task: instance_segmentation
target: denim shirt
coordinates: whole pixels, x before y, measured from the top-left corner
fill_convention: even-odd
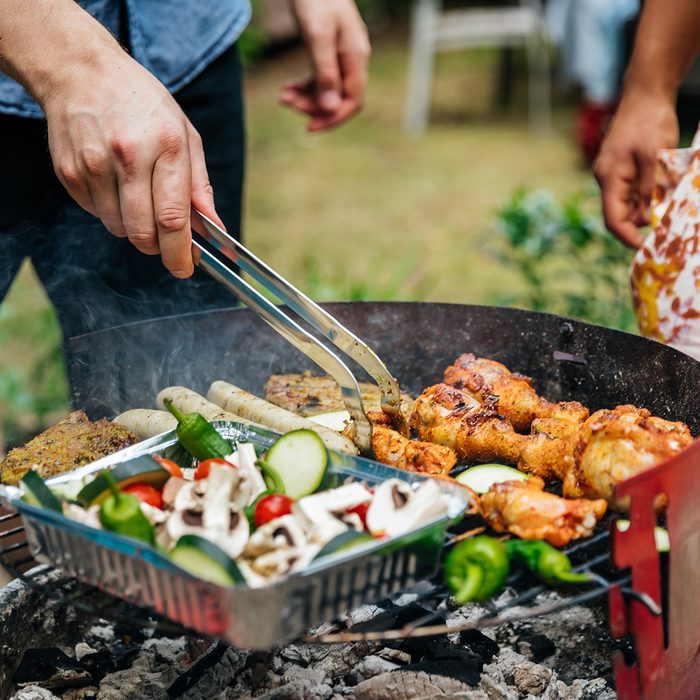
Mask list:
[[[249,0],[80,0],[80,5],[123,42],[128,42],[132,56],[159,79],[169,91],[175,92],[192,80],[236,41],[250,19],[251,9]],[[21,85],[0,73],[0,113],[26,117],[43,118],[43,111]],[[119,36],[120,29],[128,31],[128,36]]]

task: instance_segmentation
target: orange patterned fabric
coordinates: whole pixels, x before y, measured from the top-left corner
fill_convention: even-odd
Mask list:
[[[631,281],[634,304],[640,329],[645,336],[670,344],[700,360],[700,127],[690,148],[660,150],[656,171],[656,183],[652,198],[652,224],[653,230],[635,256],[631,271]]]

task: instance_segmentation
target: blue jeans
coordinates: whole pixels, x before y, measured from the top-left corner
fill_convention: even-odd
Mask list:
[[[235,305],[235,298],[198,269],[190,280],[176,280],[164,268],[159,257],[142,255],[125,239],[119,239],[109,234],[99,221],[75,204],[55,176],[48,152],[45,122],[0,115],[0,302],[5,295],[24,258],[30,257],[60,319],[65,339],[104,328],[156,317]],[[202,137],[210,178],[215,194],[218,212],[230,232],[237,234],[240,230],[242,189],[244,166],[244,128],[240,66],[237,51],[234,46],[210,65],[201,75],[174,96]]]

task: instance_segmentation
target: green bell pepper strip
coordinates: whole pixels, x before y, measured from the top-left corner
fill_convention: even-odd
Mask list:
[[[476,536],[456,545],[446,557],[444,569],[445,583],[453,594],[456,602],[461,605],[471,601],[483,601],[488,599],[500,590],[505,584],[509,574],[509,561],[507,552],[503,543],[497,539],[487,536]]]
[[[244,507],[243,511],[245,516],[248,520],[251,532],[256,529],[255,514],[256,507],[260,500],[276,492],[268,489],[259,494],[250,505]]]
[[[173,405],[172,399],[166,398],[163,403],[167,409],[178,421],[176,433],[179,442],[187,451],[200,461],[216,458],[224,458],[234,452],[232,447],[201,414],[195,412],[186,414]]]
[[[142,512],[139,499],[135,496],[121,492],[113,474],[107,470],[101,473],[109,485],[112,493],[104,499],[100,507],[99,516],[100,521],[105,529],[120,534],[136,538],[151,544],[155,543],[155,531],[153,526]]]
[[[576,573],[571,571],[571,563],[567,555],[544,541],[527,541],[514,539],[505,542],[505,547],[511,561],[516,561],[524,565],[545,582],[552,585],[559,583],[584,583],[592,580],[588,573]]]
[[[264,480],[270,493],[286,494],[284,482],[278,471],[263,459],[258,459],[255,464],[260,468]]]

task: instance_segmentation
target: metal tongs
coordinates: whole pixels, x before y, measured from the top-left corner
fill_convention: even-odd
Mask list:
[[[334,345],[358,363],[375,380],[381,391],[381,408],[390,418],[393,425],[402,433],[406,434],[406,421],[400,409],[401,397],[399,385],[384,363],[372,349],[337,320],[251,252],[205,215],[193,207],[192,226],[198,234],[241,269],[257,281],[300,316]],[[343,401],[354,423],[354,441],[362,453],[371,453],[372,426],[367,416],[357,381],[348,366],[333,352],[291,318],[278,306],[267,299],[233,270],[207,250],[197,239],[193,237],[193,253],[196,264],[223,285],[288,341],[334,378],[341,388]]]

